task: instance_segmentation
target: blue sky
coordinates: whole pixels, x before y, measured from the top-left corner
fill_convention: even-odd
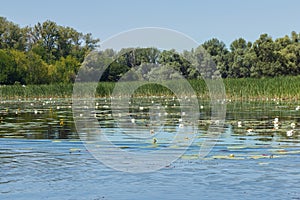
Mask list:
[[[248,40],[253,41],[258,38],[261,33],[269,33],[274,38],[283,36],[293,31],[300,32],[300,1],[296,0],[223,0],[210,0],[204,1],[198,0],[147,0],[134,0],[118,1],[114,0],[102,1],[96,1],[89,0],[81,1],[53,0],[49,1],[35,0],[17,1],[1,1],[0,15],[22,26],[33,25],[38,22],[42,22],[48,19],[56,22],[57,24],[72,27],[81,32],[86,33],[91,32],[93,36],[104,40],[120,32],[135,28],[146,27],[161,27],[173,29],[185,33],[200,43],[215,37],[223,41],[228,45],[235,39],[242,37]]]

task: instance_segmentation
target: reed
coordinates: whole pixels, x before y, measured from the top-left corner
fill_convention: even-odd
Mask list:
[[[236,79],[222,79],[226,90],[226,98],[233,100],[264,100],[273,99],[294,101],[300,99],[300,77],[296,76],[294,77],[281,77],[256,79],[252,78]],[[185,85],[173,80],[159,83],[150,83],[146,84],[138,82],[120,82],[116,83],[110,82],[101,82],[95,87],[94,83],[80,83],[83,91],[91,91],[95,97],[107,97],[116,94],[116,87],[123,92],[132,93],[129,95],[144,96],[174,96],[175,94],[180,95],[194,95],[188,93]],[[1,99],[16,99],[20,98],[24,99],[37,98],[59,98],[72,97],[73,91],[73,84],[69,83],[70,84],[33,85],[24,86],[20,85],[14,85],[0,86],[0,95]],[[193,90],[193,93],[202,98],[209,98],[208,88],[204,80],[189,80],[189,83]]]
[[[300,97],[300,77],[284,77],[266,78],[256,79],[252,78],[240,79],[224,79],[224,84],[226,88],[227,99],[228,98],[236,100],[250,100],[248,99],[261,100],[273,99],[284,100],[298,100]]]

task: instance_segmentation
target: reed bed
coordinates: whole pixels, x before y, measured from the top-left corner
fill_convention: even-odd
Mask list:
[[[293,77],[281,77],[256,79],[252,78],[238,79],[224,79],[223,81],[226,91],[226,98],[232,100],[268,100],[273,99],[291,101],[295,101],[300,99],[300,77],[297,76]],[[79,84],[83,92],[90,91],[97,97],[108,97],[116,93],[115,91],[116,85],[120,91],[121,90],[131,92],[129,91],[135,90],[129,95],[144,96],[175,96],[174,92],[167,87],[175,83],[177,88],[178,86],[177,95],[194,95],[192,94],[188,94],[184,87],[180,88],[183,85],[175,81],[168,81],[161,84],[154,83],[144,84],[137,82],[123,82],[119,83],[107,82],[99,82],[97,86],[92,85],[96,83],[81,83]],[[2,100],[9,99],[51,98],[68,98],[72,97],[74,84],[68,84],[35,85],[21,86],[23,85],[14,85],[0,86],[0,96]],[[202,98],[209,98],[208,88],[204,80],[189,80],[189,83],[193,90],[193,93]]]
[[[234,100],[268,100],[272,99],[283,100],[288,100],[292,101],[300,99],[300,77],[284,77],[266,78],[256,79],[252,78],[238,79],[224,79],[224,83],[226,90],[227,98]]]

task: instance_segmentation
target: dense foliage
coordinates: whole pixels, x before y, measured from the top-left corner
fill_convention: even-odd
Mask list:
[[[38,23],[32,27],[26,27],[22,28],[2,17],[0,17],[0,84],[13,84],[17,83],[24,84],[38,84],[60,82],[70,82],[74,81],[77,72],[86,55],[91,51],[97,47],[98,39],[92,38],[91,34],[83,34],[78,32],[72,28],[60,26],[51,21],[46,21],[43,23]]]
[[[166,50],[162,51],[155,48],[122,49],[119,53],[109,49],[89,56],[97,64],[84,69],[87,77],[93,77],[95,70],[99,70],[94,66],[110,66],[104,71],[101,81],[117,81],[133,67],[138,67],[142,74],[148,79],[155,77],[157,73],[165,73],[159,70],[166,70],[171,67],[177,71],[186,78],[191,79],[198,78],[203,72],[195,70],[192,66],[196,66],[200,68],[208,63],[205,54],[209,54],[215,63],[209,67],[218,69],[220,75],[224,78],[238,78],[251,77],[255,78],[291,75],[298,75],[300,72],[300,34],[292,32],[290,36],[286,36],[274,40],[267,34],[262,34],[255,42],[249,42],[242,38],[238,38],[231,43],[228,50],[223,42],[215,38],[205,42],[197,48],[179,53],[172,50]],[[38,84],[61,83],[70,83],[74,81],[80,66],[90,52],[98,47],[99,39],[94,39],[90,33],[86,34],[78,32],[72,28],[58,25],[54,22],[50,21],[46,21],[42,23],[38,23],[32,27],[21,27],[7,20],[6,18],[0,17],[0,84]],[[214,74],[216,70],[212,69],[212,72],[205,72],[205,74]],[[157,69],[156,65],[161,65],[165,68]]]

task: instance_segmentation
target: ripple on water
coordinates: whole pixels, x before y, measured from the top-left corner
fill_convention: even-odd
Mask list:
[[[199,149],[208,137],[206,130],[211,123],[209,116],[209,105],[204,102],[200,113],[199,130],[194,141],[185,154],[175,162],[156,172],[140,174],[131,174],[115,171],[105,166],[101,162],[96,160],[79,140],[75,131],[69,102],[61,101],[52,102],[18,106],[11,103],[7,104],[1,103],[1,110],[0,137],[22,137],[28,139],[18,139],[6,138],[0,139],[0,199],[131,199],[257,199],[295,199],[299,197],[299,173],[300,149],[298,133],[299,118],[294,106],[277,106],[273,104],[229,103],[227,110],[226,132],[220,135],[217,143],[207,157],[199,158]],[[109,104],[100,98],[96,117],[112,142],[123,150],[131,152],[138,151],[145,153],[165,148],[181,148],[180,143],[168,146],[179,122],[181,111],[177,109],[172,111],[173,101],[162,101],[161,105],[168,105],[165,109],[168,113],[165,126],[160,130],[163,134],[154,136],[157,140],[157,145],[152,144],[153,137],[147,129],[143,129],[150,137],[145,139],[138,139],[127,135],[115,129],[116,123],[112,117]],[[137,125],[146,125],[150,118],[146,113],[148,104],[140,105],[130,115],[136,118]],[[285,133],[289,129],[292,122],[296,122],[295,135],[287,137]],[[274,131],[272,122],[276,116],[279,121],[279,129]],[[22,109],[17,115],[13,112],[19,107]],[[35,114],[32,110],[34,109],[43,110]],[[242,127],[238,127],[238,121],[242,122]],[[11,107],[7,114],[6,107]],[[60,123],[62,118],[65,123]]]

